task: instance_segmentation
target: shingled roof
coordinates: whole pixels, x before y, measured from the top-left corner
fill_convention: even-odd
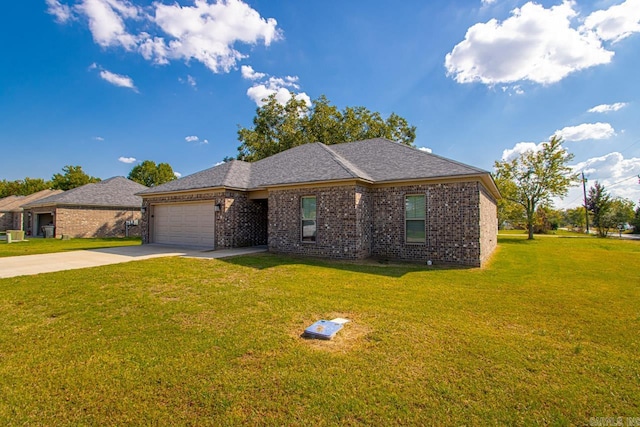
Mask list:
[[[21,211],[23,205],[29,203],[34,202],[43,198],[62,193],[62,190],[56,190],[47,189],[25,196],[10,196],[6,198],[0,200],[0,211],[4,212],[8,212]]]
[[[88,184],[23,205],[24,208],[30,208],[42,206],[91,206],[100,207],[131,208],[135,209],[141,207],[142,199],[135,194],[143,190],[147,189],[147,187],[123,177],[118,176],[95,183]]]
[[[460,177],[483,176],[493,185],[489,172],[382,138],[326,146],[321,143],[304,144],[252,163],[234,160],[162,185],[142,191],[138,194],[159,194],[178,191],[188,191],[209,188],[231,188],[245,190],[255,190],[282,185],[346,180],[353,179],[374,183]]]

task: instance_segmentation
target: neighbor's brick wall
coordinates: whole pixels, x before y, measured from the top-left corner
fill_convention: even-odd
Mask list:
[[[13,216],[14,216],[12,212],[0,212],[0,231],[5,231],[9,229],[14,229],[12,228],[13,224]]]
[[[80,207],[60,207],[56,209],[55,222],[55,236],[60,237],[64,234],[74,238],[102,237],[125,237],[125,222],[132,220],[141,220],[141,215],[139,210],[125,210],[108,208],[86,207],[78,206]],[[140,225],[129,227],[129,236],[140,236]]]
[[[374,218],[372,255],[376,257],[412,261],[459,264],[473,266],[480,266],[480,234],[479,183],[474,182],[455,183],[390,187],[373,189]],[[426,221],[427,237],[425,244],[405,244],[404,239],[405,215],[404,211],[405,195],[426,194],[427,214]]]
[[[24,228],[24,223],[23,219],[25,218],[23,211],[19,211],[15,211],[11,213],[13,214],[12,220],[13,218],[11,229],[14,230],[23,230]]]
[[[142,239],[144,243],[149,243],[151,239],[152,227],[150,222],[151,218],[151,205],[158,204],[211,201],[215,204],[220,204],[222,208],[220,212],[215,213],[215,249],[262,245],[267,245],[267,200],[249,200],[247,193],[236,191],[226,191],[224,192],[210,192],[144,197],[143,204],[146,210],[141,221]]]
[[[333,186],[315,188],[274,190],[269,193],[269,225],[269,250],[278,253],[286,253],[333,258],[353,259],[366,253],[358,236],[359,232],[364,233],[363,229],[357,227],[358,215],[356,211],[356,191],[355,186]],[[317,233],[316,242],[301,242],[301,196],[316,196],[317,222]],[[366,211],[366,202],[361,198],[360,218]]]
[[[497,218],[497,204],[494,198],[482,187],[480,193],[480,219],[481,223],[480,232],[480,245],[481,251],[480,256],[481,264],[488,260],[497,246],[498,221]]]

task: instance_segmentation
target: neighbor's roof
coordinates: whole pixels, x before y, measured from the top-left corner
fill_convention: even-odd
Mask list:
[[[328,146],[321,143],[304,144],[252,163],[234,160],[162,185],[142,191],[138,194],[160,194],[168,192],[185,191],[220,187],[247,190],[257,190],[279,185],[298,184],[356,179],[373,183],[420,180],[426,179],[485,176],[494,188],[489,172],[382,138],[368,140],[339,144]]]
[[[25,196],[10,196],[6,198],[0,200],[0,211],[8,212],[9,211],[18,211],[22,210],[22,206],[27,203],[31,203],[50,196],[62,193],[62,190],[56,190],[47,189]]]
[[[142,199],[135,194],[147,188],[147,187],[123,177],[114,177],[95,183],[88,184],[76,188],[29,203],[23,205],[24,208],[31,208],[41,206],[92,206],[125,208],[136,208],[141,207]]]

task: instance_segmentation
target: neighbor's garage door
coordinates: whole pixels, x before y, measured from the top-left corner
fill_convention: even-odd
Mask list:
[[[207,202],[205,203],[194,203],[155,205],[153,211],[154,237],[153,242],[163,244],[195,246],[214,248],[214,202]]]

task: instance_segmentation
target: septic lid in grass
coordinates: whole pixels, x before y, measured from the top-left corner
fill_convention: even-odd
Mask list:
[[[325,320],[319,320],[307,328],[305,330],[303,335],[308,337],[315,338],[324,339],[328,340],[334,337],[337,332],[343,328],[343,324],[331,321]]]

